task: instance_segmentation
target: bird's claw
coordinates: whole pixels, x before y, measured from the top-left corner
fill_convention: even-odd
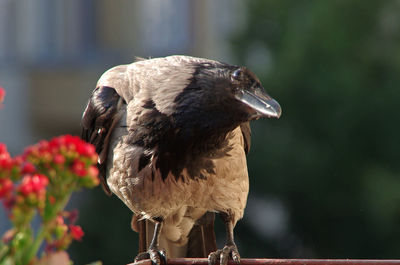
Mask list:
[[[232,258],[233,261],[238,264],[240,263],[240,256],[237,248],[236,245],[227,245],[222,249],[220,249],[214,252],[211,252],[208,257],[208,265],[216,265],[217,260],[219,259],[220,261],[220,265],[227,265],[228,263],[229,258]]]
[[[142,260],[149,259],[151,260],[153,265],[165,265],[167,264],[166,259],[166,255],[164,250],[160,250],[156,248],[150,248],[146,251],[148,252],[143,252],[138,254],[135,259],[135,263]]]

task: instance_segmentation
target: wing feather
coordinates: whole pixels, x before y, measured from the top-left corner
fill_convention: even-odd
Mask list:
[[[82,139],[94,145],[99,156],[98,164],[103,188],[107,194],[112,195],[106,181],[105,162],[107,158],[108,149],[111,135],[121,116],[118,111],[125,102],[112,87],[102,86],[94,90],[83,114],[82,121]]]

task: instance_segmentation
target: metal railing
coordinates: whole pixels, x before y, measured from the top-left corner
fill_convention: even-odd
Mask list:
[[[271,259],[245,258],[241,260],[240,265],[357,265],[395,265],[400,265],[400,260],[379,260],[357,259]],[[167,265],[208,265],[207,258],[172,258],[167,260]],[[151,260],[145,260],[135,263],[127,264],[130,265],[152,265]],[[228,265],[238,265],[232,261],[229,261]]]

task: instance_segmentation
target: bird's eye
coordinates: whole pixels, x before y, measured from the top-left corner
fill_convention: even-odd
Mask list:
[[[242,74],[242,69],[240,68],[236,69],[232,74],[232,78],[235,80],[239,80]]]

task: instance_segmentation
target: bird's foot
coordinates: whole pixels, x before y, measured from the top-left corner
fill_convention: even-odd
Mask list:
[[[240,263],[240,256],[237,248],[235,244],[231,244],[229,245],[225,245],[225,247],[214,252],[211,252],[208,257],[208,264],[211,265],[216,265],[217,260],[219,259],[220,261],[220,265],[227,265],[228,263],[229,258],[232,258],[233,261],[238,264]]]
[[[165,265],[167,264],[166,259],[166,255],[164,250],[160,250],[157,248],[150,248],[146,251],[148,252],[143,252],[138,254],[135,259],[135,263],[142,260],[149,259],[151,260],[153,265]]]

